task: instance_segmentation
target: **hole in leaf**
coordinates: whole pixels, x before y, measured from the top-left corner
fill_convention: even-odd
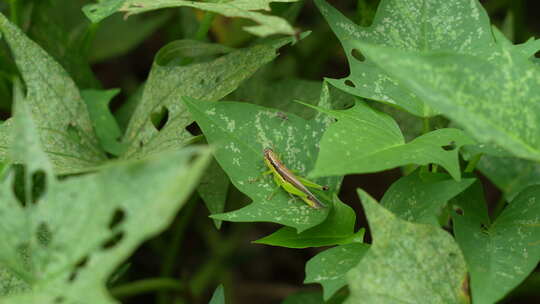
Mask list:
[[[68,279],[69,282],[73,282],[77,277],[79,273],[87,264],[89,259],[88,256],[85,256],[75,265]]]
[[[142,148],[144,145],[143,141],[139,141],[139,148]]]
[[[351,80],[347,80],[343,83],[346,83],[344,84],[350,87],[355,88],[356,86]]]
[[[217,75],[214,81],[214,83],[218,83],[221,82],[221,76],[218,75],[218,77]]]
[[[109,226],[110,229],[112,230],[119,225],[125,220],[125,213],[122,209],[118,208],[119,209],[116,209],[111,219]]]
[[[41,222],[37,228],[36,235],[39,244],[44,247],[48,247],[52,240],[52,233],[47,223],[43,222],[42,223]]]
[[[67,129],[67,133],[70,138],[77,142],[79,142],[81,141],[81,137],[80,137],[78,128],[77,128],[76,124],[75,124],[71,122],[71,123],[68,124]]]
[[[160,110],[152,113],[150,116],[153,126],[159,131],[165,126],[169,118],[169,111],[166,106],[162,106]]]
[[[90,11],[91,13],[95,13],[99,10],[96,8],[91,8]]]
[[[199,83],[201,86],[205,85],[205,79],[204,78],[200,80]]]
[[[102,248],[102,249],[106,250],[111,249],[117,245],[123,238],[124,236],[124,232],[122,231],[116,233],[106,241],[103,243]]]
[[[46,175],[44,171],[43,170],[39,170],[35,172],[34,172],[32,176],[32,192],[31,190],[32,196],[32,202],[33,204],[37,203],[42,196],[45,191],[46,185]]]
[[[452,151],[456,149],[457,147],[455,142],[453,141],[452,141],[447,145],[441,146],[442,149],[446,151]]]
[[[464,212],[462,208],[456,206],[455,205],[454,210],[456,213],[456,214],[461,216],[464,215]]]
[[[357,49],[352,49],[351,54],[355,59],[362,62],[365,61],[365,58],[361,52]]]
[[[200,128],[197,124],[198,123],[194,122],[185,127],[185,130],[189,132],[191,135],[196,136],[203,134]]]
[[[12,185],[12,189],[14,194],[17,199],[21,204],[23,207],[26,206],[26,203],[24,185],[25,168],[24,166],[19,164],[15,164],[12,168],[15,177],[13,182]]]
[[[61,296],[59,296],[54,299],[54,303],[63,303],[65,300],[65,298]]]

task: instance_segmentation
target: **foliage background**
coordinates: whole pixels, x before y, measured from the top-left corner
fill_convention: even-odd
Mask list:
[[[207,303],[215,287],[220,283],[224,284],[230,303],[278,303],[289,295],[297,292],[319,290],[315,285],[307,286],[302,284],[305,278],[305,261],[327,248],[290,249],[250,243],[275,231],[278,225],[265,223],[223,223],[221,230],[217,231],[198,195],[194,195],[176,217],[169,229],[143,244],[129,260],[129,266],[120,280],[128,282],[172,273],[190,284],[193,292],[186,294],[184,290],[175,291],[191,303]],[[81,8],[88,1],[62,0],[36,1],[30,17],[22,13],[22,21],[33,20],[26,27],[29,36],[65,65],[79,86],[83,88],[121,88],[121,93],[115,96],[110,106],[117,117],[121,126],[125,127],[133,106],[132,97],[137,95],[139,86],[146,80],[156,54],[168,42],[183,38],[192,37],[202,16],[201,12],[186,8],[162,10],[130,17],[125,22],[119,13],[109,18],[95,29],[94,43],[88,55],[91,65],[88,69],[81,68],[82,64],[69,56],[78,51],[82,41],[75,41],[63,48],[65,44],[56,44],[54,39],[69,40],[81,25],[89,22],[81,12]],[[341,78],[349,75],[347,59],[336,37],[311,0],[304,2],[296,17],[291,15],[292,24],[299,29],[313,31],[310,36],[295,45],[282,48],[278,57],[253,78],[262,77],[270,84],[290,77],[318,81],[324,77]],[[513,0],[487,0],[482,2],[492,21],[515,43],[523,42],[531,36],[540,36],[540,5],[539,1]],[[356,190],[361,187],[379,201],[389,186],[401,176],[399,168],[374,174],[350,175],[345,178],[339,198],[353,207],[358,214],[362,214]],[[241,19],[232,19],[217,16],[209,32],[209,40],[230,47],[245,47],[254,42],[257,38],[240,29],[249,22]],[[378,4],[378,0],[340,1],[327,1],[360,25],[370,25]],[[535,273],[503,301],[506,303],[532,303],[540,300],[540,273]],[[7,81],[1,81],[0,86],[0,118],[5,119],[11,116],[12,89]],[[486,179],[482,177],[488,203],[494,209],[502,193]],[[231,185],[227,209],[234,210],[248,199]],[[122,298],[123,303],[152,303],[157,297],[153,294]],[[288,4],[272,4],[273,14],[279,15],[287,12]],[[231,99],[242,100],[242,87]],[[3,2],[0,8],[9,16],[8,4]],[[360,218],[356,228],[367,226],[364,218]],[[174,299],[175,292],[160,295]],[[20,8],[24,10],[25,4],[31,0],[21,1]],[[199,131],[194,123],[190,128],[194,133]],[[0,60],[6,61],[6,54],[0,54]],[[318,92],[309,98],[318,98]]]

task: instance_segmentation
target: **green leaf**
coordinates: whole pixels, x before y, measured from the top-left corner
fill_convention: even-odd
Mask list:
[[[199,185],[197,189],[198,193],[212,215],[213,214],[222,213],[224,210],[230,183],[227,175],[215,160],[214,158],[210,163],[207,169],[201,178]],[[220,229],[222,221],[217,219],[213,219],[216,228]]]
[[[510,201],[516,197],[516,195],[528,187],[532,185],[540,184],[540,164],[535,161],[526,160],[513,157],[497,157],[488,155],[484,155],[478,164],[477,167],[482,173],[502,191],[505,198]]]
[[[448,201],[469,187],[477,179],[471,178],[467,178],[460,181],[455,181],[446,174],[439,173],[423,172],[419,169],[407,176],[405,176],[393,183],[385,193],[380,204],[400,218],[412,222],[438,225],[438,218],[441,214],[444,207]]]
[[[254,243],[293,248],[300,248],[329,246],[357,242],[362,243],[365,229],[362,229],[356,233],[354,231],[356,219],[355,213],[353,209],[347,205],[341,202],[338,198],[334,198],[333,206],[324,222],[317,226],[299,233],[295,229],[288,227],[284,227],[270,235],[255,241]]]
[[[225,304],[225,300],[224,289],[223,285],[219,285],[214,292],[214,293],[209,303],[210,304]]]
[[[319,99],[319,93],[323,85],[323,81],[315,81],[292,78],[287,78],[275,81],[267,71],[272,69],[272,67],[265,67],[263,70],[266,74],[257,73],[251,78],[245,82],[234,92],[226,98],[231,100],[244,101],[268,107],[276,108],[285,112],[290,112],[307,119],[314,117],[317,111],[293,101],[295,100],[301,100],[306,103],[313,104],[317,104]],[[334,88],[331,88],[331,100],[333,107],[339,109],[348,107],[354,102],[352,96]]]
[[[351,244],[341,245],[324,251],[318,254],[307,262],[306,267],[306,275],[305,284],[312,283],[317,283],[321,284],[323,288],[324,300],[326,301],[340,289],[347,285],[346,277],[346,273],[357,265],[369,249],[369,245],[360,243],[353,243]]]
[[[190,7],[207,11],[223,15],[227,17],[234,17],[247,18],[259,24],[256,25],[243,28],[250,33],[259,36],[266,36],[274,34],[286,34],[291,35],[296,34],[294,30],[284,19],[274,16],[264,14],[257,11],[270,11],[270,2],[295,2],[298,0],[233,0],[221,3],[185,1],[181,0],[109,0],[94,4],[86,5],[83,9],[88,18],[94,22],[97,22],[118,11],[126,13],[126,16],[164,8],[181,7]]]
[[[381,1],[372,25],[365,27],[358,26],[344,16],[337,10],[322,0],[315,0],[316,4],[336,35],[340,40],[349,62],[351,73],[348,77],[341,79],[333,79],[327,80],[333,85],[354,95],[396,105],[415,115],[425,117],[433,115],[437,113],[425,103],[424,97],[404,86],[391,74],[377,66],[378,61],[369,57],[366,59],[362,54],[363,49],[355,42],[361,41],[375,45],[384,46],[405,50],[417,50],[452,51],[465,54],[476,54],[482,49],[493,44],[488,16],[478,1],[462,0],[451,1],[441,0],[430,1],[420,0],[391,0]]]
[[[210,61],[183,66],[165,64],[174,58],[173,54],[184,57],[186,54],[183,47],[178,48],[178,42],[174,42],[163,48],[157,56],[140,100],[128,126],[124,140],[129,145],[123,158],[139,158],[166,150],[182,147],[193,140],[193,136],[185,128],[194,121],[180,99],[184,96],[213,101],[220,99],[236,89],[241,82],[252,75],[259,68],[276,57],[276,50],[292,40],[287,38],[277,40],[232,52],[224,56]],[[229,50],[223,47],[217,48],[205,47],[201,50],[207,54],[223,53]],[[150,117],[160,113],[165,115],[160,124],[156,124]]]
[[[26,88],[26,98],[34,120],[38,127],[42,145],[54,164],[56,172],[60,174],[75,173],[100,164],[105,158],[93,130],[86,107],[75,84],[60,65],[56,62],[37,45],[26,37],[23,33],[0,14],[0,25],[3,36],[12,50],[16,63],[25,82]],[[6,159],[7,150],[10,145],[8,137],[10,133],[12,122],[9,120],[1,126],[0,149],[0,159]]]
[[[480,142],[495,144],[519,157],[534,160],[540,160],[540,68],[529,59],[540,46],[540,39],[520,45],[514,46],[502,42],[488,51],[484,57],[478,57],[454,53],[431,53],[409,52],[365,44],[358,44],[368,58],[374,61],[382,68],[419,96],[428,104],[459,124]]]
[[[397,123],[388,115],[375,110],[362,102],[357,102],[353,108],[341,111],[320,110],[337,119],[337,123],[331,124],[322,139],[320,153],[314,170],[309,176],[325,176],[375,172],[410,164],[425,165],[432,163],[438,164],[447,170],[454,179],[460,180],[460,171],[458,159],[458,151],[461,146],[474,143],[465,133],[457,129],[440,129],[420,136],[406,144]]]
[[[468,296],[463,288],[467,281],[467,272],[464,258],[458,246],[447,232],[438,227],[431,225],[411,223],[400,219],[382,207],[364,191],[358,190],[372,233],[373,243],[358,265],[347,274],[347,280],[351,293],[347,303],[423,303],[427,299],[432,303],[470,303]]]
[[[463,212],[453,214],[455,236],[463,251],[470,271],[471,279],[472,298],[474,303],[493,303],[499,301],[509,292],[523,281],[536,267],[540,259],[540,223],[538,217],[540,210],[540,186],[531,186],[522,191],[502,212],[491,225],[487,219],[487,212],[480,185],[460,196],[456,201]]]
[[[27,34],[32,40],[43,48],[56,61],[61,64],[66,71],[80,88],[100,88],[101,85],[90,68],[87,58],[90,47],[92,32],[91,24],[81,11],[84,0],[48,0],[46,1],[32,1],[32,4],[28,4],[31,15]],[[100,45],[101,49],[106,49],[110,46]]]
[[[149,37],[169,20],[172,15],[164,13],[152,16],[136,16],[126,19],[120,15],[116,15],[101,22],[97,30],[93,39],[92,47],[89,51],[89,62],[98,62],[123,55],[136,47]]]
[[[240,210],[212,216],[212,218],[230,221],[243,222],[263,221],[279,223],[296,229],[300,232],[320,224],[327,217],[330,208],[313,209],[299,199],[290,197],[285,190],[279,189],[270,176],[261,176],[267,169],[263,160],[263,148],[270,147],[280,154],[281,159],[288,168],[296,170],[301,177],[313,166],[317,152],[317,144],[328,121],[321,116],[308,121],[287,112],[287,119],[283,119],[278,111],[250,104],[231,102],[206,102],[185,98],[186,105],[202,130],[209,143],[215,147],[215,158],[228,175],[235,187],[250,197],[254,202]],[[316,182],[330,187],[330,192],[337,191],[341,177],[313,180]],[[328,89],[326,85],[321,96],[321,101],[324,107],[329,106]],[[327,201],[326,196],[318,196],[323,201]]]
[[[207,149],[187,149],[143,161],[113,164],[98,173],[58,180],[54,176],[51,164],[42,150],[37,129],[26,103],[17,95],[13,128],[14,144],[10,153],[17,154],[24,163],[24,183],[25,193],[21,198],[13,192],[14,175],[10,175],[0,181],[0,278],[0,303],[80,303],[81,299],[88,303],[116,303],[105,291],[105,283],[118,265],[133,252],[140,243],[157,234],[167,227],[194,187],[208,162],[210,154]],[[42,175],[41,191],[37,191],[36,175]]]
[[[107,91],[97,90],[85,90],[81,92],[82,97],[86,105],[95,131],[103,150],[116,156],[120,155],[126,147],[118,141],[121,139],[122,133],[115,118],[110,111],[109,106],[110,101],[121,91],[118,89],[105,90]]]

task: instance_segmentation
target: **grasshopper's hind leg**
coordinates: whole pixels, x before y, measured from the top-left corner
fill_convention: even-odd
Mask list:
[[[305,186],[311,188],[325,191],[329,189],[329,187],[325,185],[320,185],[313,182],[302,177],[297,177],[299,176],[295,177]]]

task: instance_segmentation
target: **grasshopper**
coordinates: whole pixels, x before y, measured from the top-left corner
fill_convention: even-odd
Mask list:
[[[290,194],[298,196],[307,204],[311,207],[317,209],[327,207],[306,188],[308,187],[321,190],[328,190],[328,186],[322,186],[300,177],[295,176],[280,160],[275,152],[270,148],[264,148],[264,160],[269,169],[269,170],[263,174],[273,174],[273,178],[277,185],[281,187]]]

